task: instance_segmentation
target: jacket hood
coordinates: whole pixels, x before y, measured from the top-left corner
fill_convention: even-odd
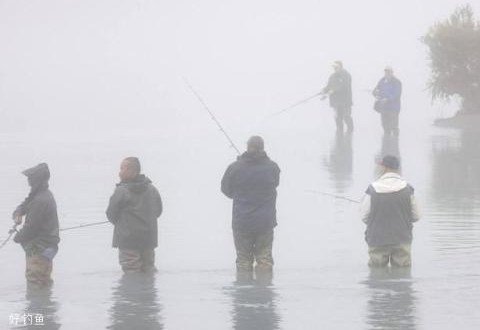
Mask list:
[[[257,162],[270,159],[269,158],[265,151],[261,151],[257,152],[245,152],[241,155],[237,157],[237,160],[241,160],[249,162]]]
[[[407,183],[398,173],[389,172],[384,174],[378,179],[371,184],[377,193],[390,193],[399,191],[403,189],[407,186]]]
[[[148,187],[152,182],[149,178],[142,174],[139,174],[134,180],[126,182],[121,181],[118,185],[119,186],[123,186],[127,188],[129,190],[134,193],[140,193],[146,190]]]
[[[34,186],[42,184],[46,182],[50,179],[50,172],[47,164],[45,163],[41,163],[39,164],[26,170],[22,171],[23,176],[24,175],[28,178],[30,182],[32,182]]]

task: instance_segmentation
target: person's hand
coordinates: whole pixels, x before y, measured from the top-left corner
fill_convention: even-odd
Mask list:
[[[14,223],[17,225],[21,225],[23,220],[21,215],[17,215],[14,220]]]

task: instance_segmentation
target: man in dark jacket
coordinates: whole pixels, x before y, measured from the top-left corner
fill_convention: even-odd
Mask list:
[[[390,135],[399,136],[399,115],[401,107],[401,102],[402,84],[399,79],[394,76],[393,69],[388,66],[384,69],[385,75],[378,83],[373,92],[373,94],[376,99],[374,107],[381,115],[382,126],[386,135]]]
[[[390,262],[392,266],[403,267],[407,267],[411,265],[410,249],[412,240],[412,234],[413,222],[417,222],[420,217],[416,200],[414,194],[414,189],[399,175],[400,161],[394,156],[388,155],[383,158],[381,165],[383,169],[383,175],[369,186],[362,202],[362,220],[366,223],[367,227],[365,234],[365,238],[368,245],[370,258],[369,265],[373,267],[383,266],[387,266]]]
[[[353,132],[353,121],[351,115],[353,102],[352,101],[352,94],[351,75],[344,69],[341,61],[335,61],[333,66],[334,72],[329,78],[327,85],[323,88],[322,93],[325,99],[328,94],[329,98],[330,106],[334,109],[335,113],[336,126],[338,131],[343,132],[344,121],[347,126],[347,132]]]
[[[257,270],[271,270],[274,262],[272,255],[273,229],[277,225],[276,216],[276,189],[279,184],[280,169],[276,163],[270,160],[264,150],[264,140],[258,136],[252,136],[247,143],[247,151],[228,167],[221,181],[221,190],[225,195],[233,200],[232,225],[234,240],[237,256],[236,264],[239,271],[252,271],[254,260],[257,264]]]
[[[119,262],[124,272],[137,272],[142,271],[146,272],[155,270],[155,255],[154,250],[158,245],[157,219],[159,218],[163,210],[161,197],[157,189],[153,186],[151,181],[145,175],[141,174],[141,166],[137,157],[128,157],[122,161],[119,175],[121,182],[117,185],[113,195],[112,195],[106,212],[108,220],[114,225],[113,242],[113,247],[119,249]]]
[[[50,192],[48,183],[50,176],[50,172],[47,164],[42,163],[38,165],[22,172],[28,179],[28,182],[31,188],[29,195],[15,210],[12,216],[17,226],[21,224],[25,215],[25,222],[22,228],[14,237],[14,241],[21,244],[26,254],[26,275],[27,283],[37,286],[47,286],[51,284],[52,261],[58,250],[59,236],[59,227],[56,202],[52,193]]]

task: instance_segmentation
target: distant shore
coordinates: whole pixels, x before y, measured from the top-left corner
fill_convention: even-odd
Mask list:
[[[434,122],[434,126],[440,127],[451,128],[480,128],[480,113],[476,114],[469,114],[461,113],[452,117],[446,118],[436,119]]]

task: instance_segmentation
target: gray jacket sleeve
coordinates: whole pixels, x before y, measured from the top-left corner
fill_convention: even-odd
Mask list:
[[[21,230],[18,232],[14,238],[14,242],[21,243],[27,242],[35,238],[39,231],[42,225],[42,223],[45,219],[45,215],[48,204],[41,201],[32,201],[29,207],[29,211],[25,220],[25,223]]]
[[[163,212],[163,205],[161,197],[157,189],[154,186],[153,192],[154,196],[154,204],[156,207],[155,214],[156,218],[160,217]]]
[[[233,198],[232,176],[233,168],[233,164],[227,168],[227,169],[221,181],[221,190],[223,194],[229,198]]]
[[[106,213],[107,218],[111,223],[115,224],[118,220],[119,215],[121,210],[123,201],[124,201],[124,189],[117,186],[113,194],[110,198],[109,204]]]
[[[411,199],[412,215],[412,222],[415,222],[419,220],[421,216],[420,209],[417,201],[414,195],[411,195]]]

